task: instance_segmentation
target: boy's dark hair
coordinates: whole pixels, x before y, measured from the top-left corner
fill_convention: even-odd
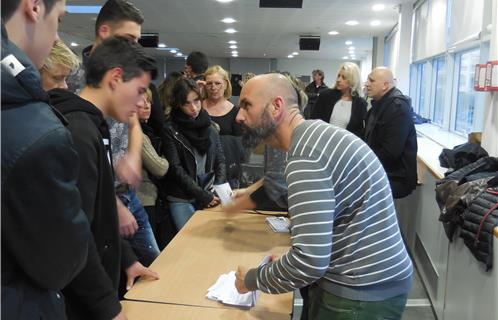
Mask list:
[[[198,96],[201,100],[201,96],[199,88],[196,83],[196,82],[191,79],[181,78],[176,81],[176,82],[173,88],[172,93],[172,108],[178,108],[182,106],[187,103],[187,97],[189,92],[194,91]]]
[[[135,22],[140,25],[144,22],[144,18],[139,9],[137,8],[131,3],[125,0],[108,0],[101,9],[97,17],[95,25],[95,35],[98,35],[98,31],[100,26],[106,23],[118,23],[127,21],[131,21]]]
[[[196,74],[201,74],[205,72],[207,70],[209,62],[208,61],[208,57],[203,53],[198,51],[194,51],[189,54],[186,61],[186,65],[189,65],[192,69],[192,71]]]
[[[10,19],[19,6],[21,2],[21,0],[4,0],[2,1],[1,2],[1,19],[2,19],[4,23]],[[43,0],[43,2],[45,6],[46,12],[45,10],[45,15],[49,14],[54,6],[56,2],[60,1],[62,0]]]
[[[157,74],[156,60],[151,55],[147,54],[142,46],[127,38],[118,36],[114,36],[103,41],[91,54],[86,67],[86,84],[93,87],[98,88],[106,72],[111,69],[118,67],[123,69],[123,81],[127,81],[133,78],[141,76],[145,72],[150,72],[153,80]]]

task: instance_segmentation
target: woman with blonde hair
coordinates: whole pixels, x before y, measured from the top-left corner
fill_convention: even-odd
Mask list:
[[[233,188],[238,188],[241,164],[244,160],[245,156],[245,152],[241,142],[242,129],[239,123],[236,122],[236,117],[239,109],[228,100],[232,94],[232,89],[228,73],[220,65],[214,65],[205,71],[205,84],[204,91],[205,99],[202,103],[202,107],[207,111],[211,118],[220,128],[219,133],[221,142],[225,155],[227,174],[227,180]]]
[[[347,62],[340,66],[335,85],[332,89],[328,89],[321,92],[315,105],[311,112],[310,119],[320,119],[342,128],[346,129],[361,138],[363,137],[364,127],[364,120],[367,109],[367,102],[362,98],[361,79],[359,67],[355,63]]]
[[[68,89],[67,79],[71,74],[73,72],[78,69],[80,63],[77,56],[60,40],[57,40],[54,44],[49,55],[45,60],[40,72],[42,82],[42,86],[45,91],[58,88],[61,89]]]

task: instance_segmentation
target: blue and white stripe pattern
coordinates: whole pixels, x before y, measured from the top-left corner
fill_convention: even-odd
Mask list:
[[[401,237],[389,184],[385,171],[375,155],[363,141],[347,131],[320,121],[305,121],[293,131],[285,174],[288,187],[288,199],[292,246],[279,260],[248,272],[245,285],[250,289],[258,289],[271,293],[284,293],[316,282],[322,288],[332,293],[349,299],[370,301],[386,299],[409,291],[411,284],[412,265]]]

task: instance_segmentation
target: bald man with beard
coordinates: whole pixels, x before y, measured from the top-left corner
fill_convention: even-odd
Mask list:
[[[243,127],[243,143],[254,146],[263,142],[287,152],[287,163],[284,174],[288,189],[288,214],[291,221],[291,248],[278,259],[274,256],[268,264],[248,270],[242,266],[237,269],[235,286],[240,293],[257,290],[273,294],[288,292],[307,287],[309,291],[309,301],[304,301],[303,312],[310,319],[359,319],[376,318],[401,319],[412,280],[412,264],[401,238],[388,180],[385,172],[376,156],[361,139],[349,132],[319,120],[305,120],[299,111],[297,93],[287,78],[279,74],[267,74],[254,77],[245,84],[241,92],[239,104],[240,109],[236,119]]]
[[[365,141],[376,154],[383,166],[388,176],[394,198],[402,198],[407,196],[415,189],[417,181],[416,163],[417,147],[416,133],[413,121],[409,97],[405,96],[394,85],[394,79],[392,71],[385,67],[377,67],[370,73],[366,84],[368,96],[372,98],[372,108],[367,112],[365,131]]]

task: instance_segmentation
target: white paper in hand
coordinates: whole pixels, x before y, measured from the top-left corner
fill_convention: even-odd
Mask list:
[[[235,271],[231,271],[226,274],[222,274],[218,279],[214,285],[208,288],[208,292],[206,295],[207,298],[213,300],[218,301],[225,304],[244,307],[251,307],[255,306],[257,300],[261,292],[258,290],[250,292],[243,294],[239,294],[235,286],[235,279],[236,281]],[[267,256],[261,261],[260,265],[267,264],[270,260],[270,256]]]
[[[226,205],[230,203],[232,200],[231,196],[232,194],[232,190],[228,182],[223,184],[218,185],[214,185],[214,189],[216,193],[220,199],[222,205]]]

